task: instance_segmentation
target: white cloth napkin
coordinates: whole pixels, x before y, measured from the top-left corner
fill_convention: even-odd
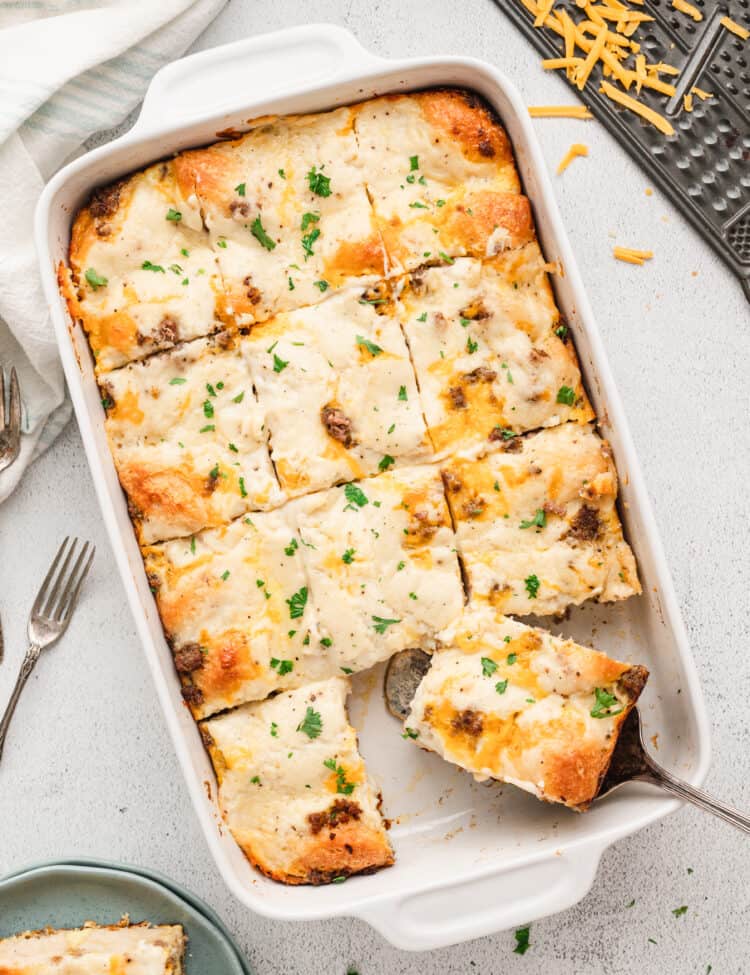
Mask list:
[[[162,65],[183,53],[218,13],[225,0],[24,0],[6,6],[0,2],[0,261],[0,365],[8,375],[12,365],[18,370],[24,407],[21,452],[15,463],[0,474],[0,503],[11,493],[28,465],[53,442],[69,418],[71,410],[39,277],[32,235],[34,208],[46,180],[76,153],[93,133],[118,126],[140,101],[152,76]]]

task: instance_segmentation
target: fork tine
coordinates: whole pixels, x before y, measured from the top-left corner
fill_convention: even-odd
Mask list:
[[[46,597],[49,584],[54,576],[55,571],[69,540],[69,536],[66,536],[58,550],[56,555],[40,588],[32,608],[31,615],[39,615],[43,601]]]
[[[59,571],[57,572],[44,606],[41,612],[41,615],[48,618],[52,618],[54,608],[58,601],[59,596],[68,579],[68,569],[76,549],[79,540],[75,536],[72,540]]]
[[[80,563],[84,553],[90,546],[90,553],[86,562],[82,569],[75,585],[69,593],[72,579],[64,594],[63,599],[68,596],[67,600],[64,604],[61,598],[62,611],[58,610],[58,616],[66,625],[75,607],[82,586],[92,564],[95,552],[95,545],[91,545],[87,542],[76,567],[77,568]]]
[[[89,543],[85,541],[79,553],[77,553],[77,557],[69,572],[65,573],[62,570],[60,574],[61,580],[59,596],[55,601],[55,605],[50,609],[49,616],[54,620],[58,621],[62,618],[63,610],[67,603],[70,594],[74,587],[82,565],[83,565],[88,554]]]
[[[15,366],[11,370],[9,408],[9,429],[11,437],[16,440],[20,433],[21,410],[20,386]]]

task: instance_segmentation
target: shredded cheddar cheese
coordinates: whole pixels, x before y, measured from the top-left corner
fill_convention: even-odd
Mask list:
[[[672,7],[676,10],[692,18],[695,22],[699,22],[703,20],[703,13],[694,6],[685,0],[672,0]]]
[[[620,91],[604,80],[600,89],[607,97],[645,119],[666,135],[674,135],[674,129],[669,121],[652,109],[642,104],[635,99]]]
[[[727,16],[726,16],[721,19],[720,23],[725,29],[739,37],[741,39],[746,41],[750,36],[750,32],[739,24]]]
[[[581,156],[588,156],[589,152],[588,148],[585,144],[573,143],[557,167],[557,174],[559,175],[563,173],[574,159]]]
[[[593,117],[589,109],[582,105],[572,105],[570,106],[561,105],[557,106],[530,106],[528,110],[531,117],[536,118],[550,117],[551,118],[564,118],[589,119]]]
[[[623,247],[619,246],[615,246],[613,250],[613,256],[618,260],[628,263],[638,265],[642,265],[648,260],[653,259],[653,252],[649,251]]]
[[[678,86],[660,76],[678,77],[681,69],[661,61],[649,63],[647,49],[642,50],[635,31],[655,18],[642,9],[645,0],[576,0],[575,5],[556,5],[557,0],[518,0],[533,17],[534,27],[550,30],[563,39],[564,56],[546,58],[541,62],[544,70],[562,70],[577,90],[583,91],[598,67],[601,73],[600,92],[624,108],[635,113],[666,135],[673,135],[675,130],[668,118],[638,98],[646,89],[672,99],[677,95]],[[529,109],[533,117],[591,117],[585,109],[581,112],[567,106],[541,107]],[[698,22],[704,19],[703,12],[688,0],[671,0],[672,8]],[[683,111],[694,110],[696,97],[707,101],[712,95],[694,87],[682,95]],[[750,37],[750,31],[725,16],[721,21],[723,27],[743,39]]]

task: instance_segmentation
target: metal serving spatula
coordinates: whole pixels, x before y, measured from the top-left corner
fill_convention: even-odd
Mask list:
[[[633,708],[622,728],[608,769],[595,800],[600,800],[627,782],[640,781],[654,785],[669,793],[713,814],[740,829],[750,834],[750,818],[673,775],[654,761],[645,746],[638,708]],[[410,705],[418,686],[430,667],[430,655],[417,649],[404,651],[391,658],[384,678],[384,694],[386,706],[393,716],[405,721],[410,712]]]

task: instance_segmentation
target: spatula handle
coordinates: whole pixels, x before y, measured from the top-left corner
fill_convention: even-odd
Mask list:
[[[657,785],[665,791],[673,795],[686,800],[696,806],[722,819],[726,822],[745,832],[750,834],[750,818],[732,807],[717,800],[702,790],[693,787],[661,767],[648,756],[647,761],[648,773],[640,777]]]

